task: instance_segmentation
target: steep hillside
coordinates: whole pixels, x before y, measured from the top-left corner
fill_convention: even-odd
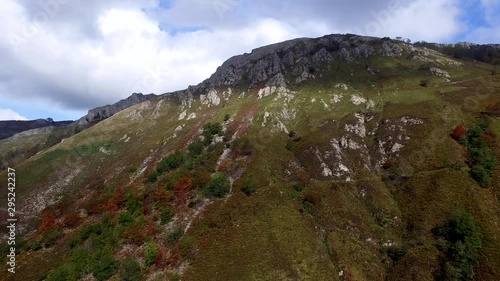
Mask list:
[[[18,225],[16,274],[3,273],[2,280],[174,280],[442,280],[500,280],[500,195],[499,173],[495,163],[499,153],[500,76],[492,75],[492,65],[458,60],[431,50],[392,40],[350,35],[331,35],[315,39],[302,38],[260,48],[228,60],[208,79],[198,85],[132,106],[75,135],[16,166],[16,200]],[[0,182],[7,183],[7,171],[0,173]]]

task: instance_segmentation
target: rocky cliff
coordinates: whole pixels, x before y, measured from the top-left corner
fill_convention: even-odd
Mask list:
[[[134,93],[129,97],[119,101],[113,104],[100,107],[89,110],[88,114],[79,119],[77,122],[80,125],[84,125],[101,121],[112,116],[118,112],[123,110],[132,106],[151,99],[155,99],[159,96],[153,94],[145,95],[138,93]]]

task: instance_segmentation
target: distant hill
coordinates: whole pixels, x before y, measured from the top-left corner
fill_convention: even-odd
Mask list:
[[[0,121],[0,140],[8,138],[18,133],[28,130],[36,129],[50,126],[59,127],[65,126],[74,122],[72,121],[58,121],[56,122],[51,120],[41,119],[26,121]]]

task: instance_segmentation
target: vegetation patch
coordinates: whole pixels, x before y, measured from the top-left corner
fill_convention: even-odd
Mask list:
[[[498,163],[497,157],[491,148],[490,145],[493,139],[490,135],[486,133],[488,125],[480,124],[474,126],[467,131],[461,126],[457,126],[451,135],[467,148],[471,170],[471,175],[478,183],[481,187],[486,188],[490,187],[492,183],[492,175]]]
[[[441,225],[436,226],[433,230],[434,235],[439,239],[438,244],[438,249],[444,254],[442,268],[440,273],[439,280],[470,280],[474,275],[474,267],[478,264],[479,258],[479,251],[482,245],[482,234],[472,215],[465,213],[458,213],[453,216],[452,219]]]

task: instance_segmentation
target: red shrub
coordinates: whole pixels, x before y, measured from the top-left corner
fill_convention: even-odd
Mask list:
[[[63,226],[69,228],[74,228],[78,226],[81,222],[82,220],[78,213],[79,212],[72,212],[70,213],[64,217],[63,222]]]
[[[168,265],[172,266],[173,267],[177,267],[180,261],[180,249],[178,243],[177,243],[172,251],[170,256],[167,261]]]
[[[191,177],[190,176],[186,176],[176,181],[174,188],[174,193],[177,195],[181,194],[185,194],[187,192],[192,189],[193,185],[193,181]]]
[[[167,204],[174,199],[174,196],[172,192],[168,191],[165,187],[162,187],[157,190],[156,190],[154,195],[155,201],[161,203],[165,205]]]
[[[394,160],[389,159],[386,161],[385,162],[382,167],[385,171],[386,170],[392,167],[396,164]]]
[[[162,247],[160,247],[157,255],[155,260],[155,264],[157,269],[163,269],[167,266],[168,260],[168,251],[166,248]]]
[[[465,128],[461,125],[457,125],[456,127],[451,134],[451,137],[456,140],[459,140],[465,136],[467,132]]]
[[[52,215],[52,213],[48,210],[47,209],[43,211],[42,216],[42,220],[38,228],[38,232],[41,234],[42,234],[56,227],[57,226],[56,221],[56,217]]]
[[[147,237],[145,236],[143,231],[143,227],[135,224],[128,226],[123,232],[122,237],[127,243],[131,243],[138,246],[142,245],[145,241]]]

